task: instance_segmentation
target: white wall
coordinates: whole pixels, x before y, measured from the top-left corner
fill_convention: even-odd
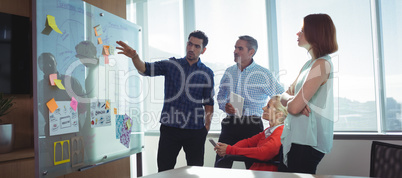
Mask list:
[[[362,176],[369,176],[370,158],[371,144],[373,140],[334,140],[332,152],[325,156],[318,167],[317,174],[326,175],[339,175]],[[144,176],[150,174],[157,173],[157,162],[156,164],[158,142],[159,136],[145,136],[145,147],[143,153],[143,172]],[[215,153],[211,144],[207,140],[205,147],[204,167],[213,167],[215,159]],[[179,154],[175,168],[186,166],[186,163],[183,150]],[[234,168],[244,169],[244,165],[239,162],[234,162]],[[402,141],[382,141],[385,142],[402,145]],[[207,138],[212,138],[217,141],[218,140],[217,136],[210,136]]]

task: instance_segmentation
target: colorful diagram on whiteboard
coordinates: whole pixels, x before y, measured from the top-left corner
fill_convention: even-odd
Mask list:
[[[77,132],[79,132],[78,115],[77,111],[74,110],[70,105],[70,101],[55,101],[56,105],[56,108],[54,112],[49,111],[49,135],[51,136],[65,134]]]
[[[91,128],[99,127],[110,126],[111,124],[111,116],[110,107],[108,107],[109,101],[105,100],[101,100],[95,99],[96,100],[91,100],[90,108],[91,114]]]

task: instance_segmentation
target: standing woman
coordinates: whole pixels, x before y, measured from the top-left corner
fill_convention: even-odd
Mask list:
[[[295,81],[281,97],[281,101],[284,106],[287,106],[289,114],[285,120],[285,124],[281,139],[283,150],[283,162],[279,167],[278,171],[287,172],[294,172],[315,174],[317,166],[326,153],[331,150],[333,141],[334,104],[333,91],[333,66],[329,54],[336,52],[338,48],[336,37],[336,30],[332,20],[327,14],[311,14],[304,17],[302,30],[297,33],[298,39],[298,46],[305,48],[312,58],[305,63]]]

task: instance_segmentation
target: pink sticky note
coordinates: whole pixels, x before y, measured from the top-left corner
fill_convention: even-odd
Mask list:
[[[104,55],[104,60],[105,58],[104,62],[105,60],[105,64],[109,64],[109,60],[107,55]]]
[[[54,80],[57,79],[57,74],[50,74],[49,76],[50,84],[53,86],[55,86]]]
[[[78,102],[77,101],[73,96],[70,103],[70,105],[74,110],[75,112],[77,109]]]

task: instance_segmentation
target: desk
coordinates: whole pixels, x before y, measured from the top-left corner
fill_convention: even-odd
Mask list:
[[[249,178],[254,177],[258,178],[261,177],[270,178],[268,177],[293,178],[351,178],[357,178],[359,177],[347,176],[343,176],[321,175],[316,175],[296,173],[286,173],[276,172],[260,171],[256,171],[237,169],[214,168],[208,167],[188,166],[184,167],[166,171],[146,176],[143,177],[146,178],[187,178],[206,178],[221,177],[234,178],[241,177],[245,177]]]

